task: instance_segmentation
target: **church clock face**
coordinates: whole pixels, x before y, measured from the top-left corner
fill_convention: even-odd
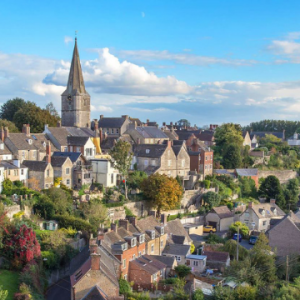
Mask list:
[[[70,109],[72,102],[72,96],[69,94],[67,98],[69,106]]]

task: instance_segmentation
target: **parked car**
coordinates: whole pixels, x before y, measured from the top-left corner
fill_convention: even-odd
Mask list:
[[[207,225],[209,226],[204,226],[203,231],[203,232],[207,233],[211,233],[216,232],[216,230],[213,226]]]
[[[256,242],[258,238],[258,236],[250,236],[249,243],[250,244],[254,245]]]
[[[242,236],[240,233],[239,236],[236,232],[233,236],[233,240],[237,240],[237,238],[240,243],[242,240]]]

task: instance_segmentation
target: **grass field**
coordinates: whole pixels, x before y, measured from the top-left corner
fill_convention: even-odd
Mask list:
[[[3,287],[4,290],[8,290],[8,296],[6,300],[13,300],[14,296],[14,294],[18,291],[19,279],[19,274],[16,272],[9,271],[7,270],[1,270],[0,268],[0,286],[4,286]]]

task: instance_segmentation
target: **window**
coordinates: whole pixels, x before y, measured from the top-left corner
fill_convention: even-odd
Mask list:
[[[145,253],[145,248],[143,251],[143,256]]]
[[[139,238],[139,243],[144,243],[145,239],[145,235],[143,233]]]
[[[117,127],[116,131],[117,135],[119,133],[119,129]]]
[[[81,151],[80,147],[76,147],[76,152],[81,152]]]
[[[136,238],[133,238],[131,241],[131,247],[137,246],[136,245]]]
[[[141,257],[142,254],[141,251],[139,251],[138,256],[139,257]]]
[[[144,166],[148,166],[148,160],[144,160]]]
[[[10,175],[10,170],[8,170],[8,175]]]
[[[135,254],[133,254],[132,259],[133,260],[135,260],[136,257]]]
[[[181,257],[179,256],[175,256],[175,257],[177,261],[181,261]]]
[[[153,159],[152,158],[151,164],[152,166],[156,166],[156,161]]]
[[[64,152],[67,152],[68,151],[68,147],[64,147]]]
[[[154,252],[154,244],[152,244],[151,247],[151,252]]]
[[[266,226],[266,221],[263,221],[263,226]]]
[[[151,239],[155,239],[155,231],[153,229],[151,232]]]
[[[212,154],[211,156],[211,161],[212,159]]]
[[[160,245],[161,248],[163,248],[164,242],[165,241],[161,240]]]
[[[18,170],[14,170],[14,176],[17,176],[18,174]]]
[[[47,170],[47,177],[51,176],[50,175],[50,170]]]
[[[198,266],[198,261],[193,261],[193,265],[196,266]]]
[[[22,158],[25,158],[25,151],[22,151]]]
[[[70,184],[70,180],[68,179],[67,178],[66,184],[69,185]]]
[[[124,280],[127,280],[127,274],[124,275]]]
[[[207,169],[207,165],[205,165],[205,169]]]
[[[181,162],[181,166],[184,167],[185,167],[185,162],[184,158]]]
[[[153,277],[153,281],[156,281],[157,279],[157,274],[154,274]]]
[[[114,182],[114,174],[111,174],[111,184],[115,183]]]
[[[33,158],[36,158],[37,156],[37,152],[35,151],[33,151]]]
[[[66,168],[66,173],[67,175],[70,174],[70,168]]]
[[[48,184],[46,184],[45,187],[48,188]]]
[[[171,160],[168,160],[168,167],[172,166],[171,165]]]
[[[126,259],[123,259],[123,269],[126,268]]]
[[[21,169],[21,175],[24,175],[24,169]]]
[[[111,129],[111,133],[113,134],[114,133],[114,129]]]
[[[160,230],[160,234],[163,235],[164,235],[164,227],[161,227]]]
[[[150,149],[146,149],[146,154],[149,154],[150,153]]]
[[[208,158],[207,157],[206,155],[205,158],[206,162]]]

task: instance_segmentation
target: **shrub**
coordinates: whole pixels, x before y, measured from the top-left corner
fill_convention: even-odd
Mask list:
[[[16,219],[22,219],[20,218],[24,215],[24,211],[21,211],[13,215],[13,218]]]
[[[112,203],[104,203],[104,206],[108,208],[115,207],[120,207],[124,205],[124,202],[116,202]]]
[[[191,268],[185,265],[179,265],[175,267],[175,271],[178,275],[179,278],[185,278],[189,273],[190,275],[191,269]]]
[[[232,210],[234,206],[235,205],[231,202],[229,202],[226,204],[229,209]]]
[[[135,216],[131,210],[125,206],[124,209],[125,209],[126,217],[134,217]]]
[[[206,238],[205,236],[206,243],[209,244],[220,244],[220,243],[224,244],[226,240],[223,238],[215,234],[209,234]]]
[[[203,181],[205,189],[209,189],[211,184],[210,180],[205,180]]]
[[[88,222],[76,217],[65,215],[56,215],[52,218],[57,221],[59,225],[59,227],[64,228],[68,228],[70,227],[76,229],[76,230],[85,231],[91,232],[93,230],[93,226],[89,223]]]
[[[122,193],[120,196],[119,194],[119,201],[124,202],[126,198],[125,197]]]
[[[131,292],[131,288],[129,283],[124,279],[120,278],[122,279],[119,279],[119,293],[123,295],[126,295]]]
[[[44,266],[48,269],[54,269],[58,267],[59,267],[59,258],[57,254],[54,251],[50,250],[48,251],[43,251],[41,252],[43,260],[43,262]]]

